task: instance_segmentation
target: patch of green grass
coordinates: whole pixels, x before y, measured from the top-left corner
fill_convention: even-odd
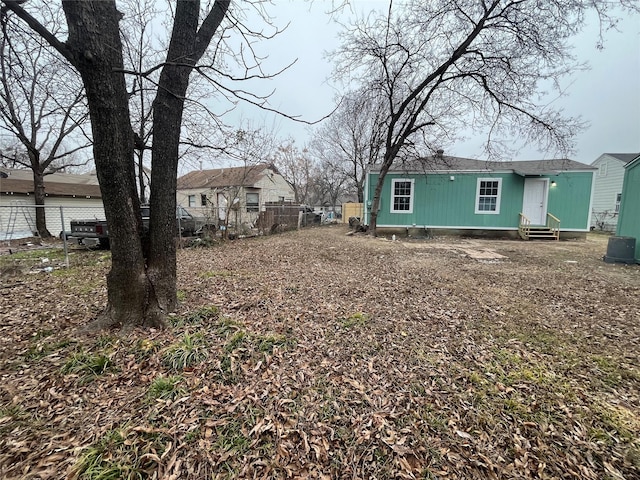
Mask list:
[[[219,319],[220,311],[218,307],[214,305],[210,305],[201,308],[196,311],[189,314],[185,319],[185,323],[190,324],[201,324],[205,322],[213,321]]]
[[[213,447],[220,450],[223,452],[232,452],[237,455],[242,455],[249,449],[250,441],[247,436],[248,432],[241,421],[238,419],[232,419],[231,421],[223,425],[216,427],[217,437]]]
[[[216,332],[219,336],[226,337],[232,332],[236,332],[242,327],[241,323],[235,320],[225,317],[220,317],[217,325]]]
[[[200,363],[208,357],[208,352],[204,337],[200,332],[193,335],[185,334],[180,342],[169,347],[162,356],[162,363],[170,370],[178,372],[196,365]]]
[[[610,356],[594,355],[592,358],[593,364],[595,364],[599,379],[608,387],[615,387],[621,384],[625,380],[631,380],[640,381],[640,373],[630,369],[623,368],[620,361]]]
[[[173,400],[185,394],[186,390],[178,385],[185,380],[182,376],[176,375],[167,377],[161,376],[155,378],[150,385],[147,394],[147,398],[154,400],[158,399],[167,400]]]
[[[111,430],[91,446],[86,448],[73,469],[73,473],[76,478],[83,480],[138,480],[151,478],[149,472],[157,470],[156,458],[164,452],[171,439],[159,434],[134,431],[128,427]]]
[[[96,347],[101,348],[105,348],[114,346],[118,341],[119,340],[115,337],[110,335],[102,335],[97,338],[97,339],[95,343]]]
[[[176,295],[178,301],[180,302],[184,302],[186,299],[186,292],[182,290],[177,290]]]
[[[81,275],[82,268],[78,267],[68,267],[70,268],[56,269],[52,272],[51,271],[52,276],[65,278],[66,277],[77,277]]]
[[[196,441],[201,437],[200,430],[197,428],[194,429],[189,431],[185,434],[184,439],[185,443],[192,443]]]
[[[0,418],[5,417],[9,417],[15,421],[23,421],[29,419],[30,417],[29,413],[20,406],[15,404],[11,404],[0,408]]]
[[[226,384],[233,384],[237,382],[237,377],[234,372],[234,363],[230,355],[223,355],[220,361],[219,367],[221,380]]]
[[[50,261],[64,259],[64,249],[32,249],[34,250],[14,251],[13,254],[5,258],[15,260],[40,260],[46,258]]]
[[[518,396],[514,396],[503,400],[503,404],[506,411],[518,417],[522,417],[526,415],[531,412],[531,409],[524,399]]]
[[[30,345],[27,351],[24,355],[25,360],[37,360],[47,356],[52,353],[56,351],[66,347],[72,343],[70,340],[66,339],[61,341],[52,343],[40,342]]]
[[[601,404],[595,404],[593,410],[597,417],[604,427],[604,431],[612,431],[617,433],[617,436],[627,442],[632,442],[637,440],[640,429],[640,421],[634,413],[623,406],[600,403]]]
[[[341,323],[344,328],[350,328],[361,327],[365,325],[370,319],[369,315],[365,313],[361,312],[356,312],[348,317],[341,320]]]
[[[510,351],[510,350],[503,348],[493,349],[494,357],[500,365],[516,365],[521,364],[523,359],[519,353]]]
[[[417,408],[413,411],[413,415],[419,420],[423,422],[432,430],[439,432],[445,432],[448,428],[447,423],[449,418],[431,405],[427,404]]]
[[[79,374],[83,380],[91,380],[96,377],[105,373],[109,370],[113,368],[113,364],[108,356],[101,354],[91,355],[82,351],[74,354],[64,365],[61,370],[63,374]]]
[[[468,374],[468,380],[475,386],[480,387],[484,387],[488,384],[487,380],[477,371],[473,371]]]
[[[32,336],[32,340],[35,341],[51,336],[53,334],[53,330],[47,330],[49,329],[45,330],[41,330]]]
[[[243,344],[244,344],[247,338],[246,332],[242,330],[238,330],[228,341],[224,347],[224,350],[229,353],[230,353],[239,348]]]
[[[203,307],[185,316],[174,316],[170,317],[170,321],[174,327],[181,327],[187,325],[202,325],[211,323],[215,321],[219,318],[219,307],[212,305]]]
[[[256,337],[257,345],[257,349],[259,352],[266,353],[270,355],[273,354],[274,347],[278,347],[285,348],[295,345],[295,341],[283,335],[268,335],[260,337]]]
[[[0,423],[0,438],[7,433],[16,430],[18,426],[30,428],[39,428],[38,422],[34,418],[29,412],[25,410],[21,405],[10,404],[6,406],[0,407],[0,419],[3,419]],[[11,421],[6,421],[8,417]]]
[[[148,339],[141,339],[136,342],[136,348],[135,353],[136,359],[141,360],[149,358],[160,349],[160,343],[156,341]]]

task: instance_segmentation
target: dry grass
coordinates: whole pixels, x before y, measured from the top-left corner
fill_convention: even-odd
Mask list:
[[[180,309],[168,332],[138,332],[123,338],[114,332],[96,337],[77,336],[75,329],[97,315],[106,298],[104,252],[74,252],[69,272],[4,277],[0,306],[0,477],[5,478],[223,478],[624,479],[640,478],[640,267],[603,264],[607,237],[593,236],[585,242],[534,242],[449,239],[393,242],[361,236],[346,237],[343,227],[329,227],[179,252]],[[109,367],[89,376],[68,366],[78,359],[109,359]]]

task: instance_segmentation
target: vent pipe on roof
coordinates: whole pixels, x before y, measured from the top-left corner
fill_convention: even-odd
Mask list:
[[[436,152],[435,158],[442,159],[444,155],[444,150],[442,149],[438,149]]]

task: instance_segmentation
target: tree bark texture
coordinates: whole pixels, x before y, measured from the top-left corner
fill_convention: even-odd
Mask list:
[[[229,6],[229,0],[216,1],[199,30],[200,1],[190,0],[177,2],[173,29],[166,62],[160,76],[157,93],[153,106],[153,137],[150,206],[151,204],[148,261],[148,274],[159,302],[159,308],[163,311],[174,311],[176,304],[176,196],[179,140],[185,100],[190,76],[197,61],[201,58],[225,15]]]
[[[135,138],[131,126],[127,92],[124,77],[123,54],[118,23],[121,17],[114,0],[62,0],[69,33],[67,42],[63,43],[20,7],[19,2],[5,2],[6,6],[23,18],[27,24],[72,63],[81,75],[86,92],[92,127],[95,163],[108,225],[113,265],[107,276],[108,298],[107,307],[97,323],[98,327],[164,326],[164,315],[176,307],[176,196],[178,150],[183,109],[190,74],[196,63],[203,55],[229,8],[230,0],[216,0],[199,28],[200,2],[196,0],[181,0],[176,3],[174,25],[166,62],[162,70],[154,106],[154,123],[152,155],[151,214],[148,251],[142,240],[142,221],[136,179],[134,156]]]
[[[107,276],[108,304],[99,321],[99,326],[117,326],[160,325],[156,318],[148,315],[148,311],[154,309],[157,303],[145,270],[145,264],[140,237],[142,226],[138,196],[136,189],[134,163],[134,138],[130,123],[127,93],[123,73],[122,49],[118,25],[120,14],[116,9],[115,1],[64,1],[63,5],[69,29],[68,47],[72,53],[74,65],[80,73],[86,90],[90,113],[94,146],[94,158],[110,235],[112,266]]]
[[[46,191],[45,193],[44,177],[43,173],[38,170],[40,169],[33,169],[34,189],[34,202],[36,206],[35,210],[36,229],[40,238],[50,238],[51,234],[48,230],[46,224],[46,212],[44,207],[45,203]]]

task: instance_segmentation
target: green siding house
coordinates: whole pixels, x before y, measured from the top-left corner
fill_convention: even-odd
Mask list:
[[[494,162],[445,156],[440,153],[435,156],[407,162],[393,166],[386,176],[381,194],[377,225],[379,233],[403,233],[413,235],[446,233],[521,237],[527,239],[537,237],[585,237],[589,227],[595,167],[565,159],[509,162]],[[369,223],[372,200],[380,169],[374,166],[367,172],[365,194],[365,224]]]
[[[640,155],[625,166],[625,172],[623,182],[619,216],[616,233],[617,236],[621,236],[632,237],[636,239],[635,258],[636,262],[640,263]]]

